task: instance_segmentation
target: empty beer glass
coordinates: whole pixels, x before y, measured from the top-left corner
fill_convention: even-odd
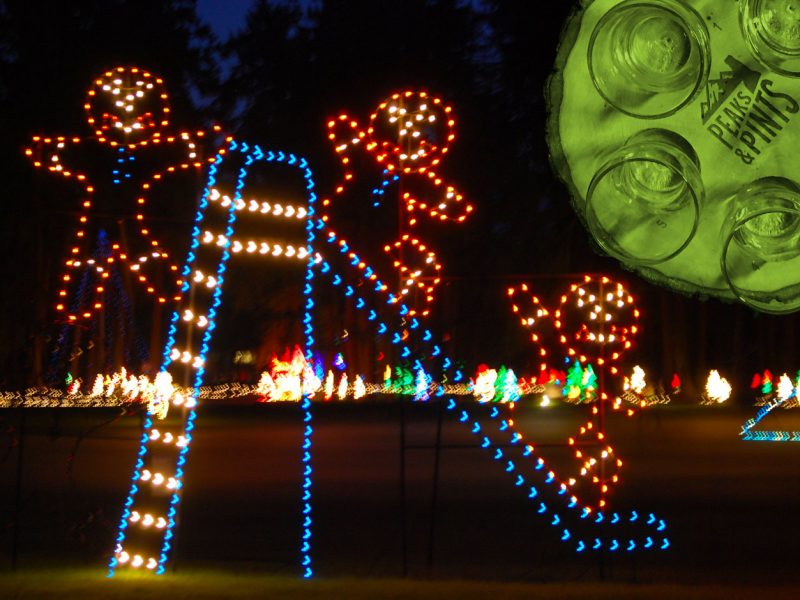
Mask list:
[[[668,116],[687,104],[704,86],[708,78],[710,63],[709,35],[704,22],[697,12],[680,0],[625,0],[604,14],[593,30],[588,47],[588,65],[591,79],[600,95],[616,109],[631,116],[643,118],[656,118]]]
[[[610,155],[593,177],[587,192],[585,214],[588,227],[594,238],[606,252],[624,262],[634,266],[656,264],[674,257],[688,245],[697,230],[700,208],[704,194],[698,159],[690,144],[676,133],[661,129],[648,129],[635,134],[625,144]]]
[[[741,301],[762,312],[781,314],[800,309],[800,187],[796,182],[780,177],[769,177],[757,180],[744,187],[734,196],[722,232],[722,244],[721,267],[725,279],[733,292]]]
[[[739,0],[739,12],[742,34],[751,52],[758,61],[771,70],[780,74],[793,77],[800,77],[800,0]]]

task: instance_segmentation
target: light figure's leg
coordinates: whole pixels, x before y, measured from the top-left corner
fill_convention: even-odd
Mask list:
[[[174,412],[180,410],[181,416],[155,429],[152,414],[147,414],[130,490],[124,505],[114,553],[109,564],[109,577],[121,566],[141,568],[163,574],[168,560],[177,520],[184,471],[197,413],[197,392],[204,382],[206,356],[209,350],[229,259],[240,251],[300,259],[306,266],[304,291],[305,311],[306,358],[310,361],[313,344],[312,299],[313,268],[317,259],[313,251],[314,183],[312,173],[305,160],[284,152],[263,152],[259,147],[235,142],[218,154],[210,170],[207,186],[202,196],[193,229],[191,245],[184,268],[181,300],[171,319],[161,372],[169,374],[175,382],[193,387],[188,397],[176,392],[168,398]],[[298,170],[304,179],[307,206],[267,210],[264,205],[245,202],[242,197],[248,172],[258,162],[282,164]],[[245,211],[270,217],[290,218],[305,224],[306,237],[304,247],[251,241],[243,243],[234,237],[237,214]],[[305,394],[301,401],[304,423],[303,446],[303,503],[302,562],[306,578],[312,575],[310,554],[311,546],[311,402]],[[221,181],[220,168],[225,160],[236,164],[235,176],[229,181]],[[170,472],[155,471],[154,464],[170,465]],[[148,458],[151,468],[145,468]]]

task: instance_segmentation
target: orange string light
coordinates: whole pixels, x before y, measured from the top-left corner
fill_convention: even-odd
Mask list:
[[[377,109],[370,115],[367,127],[362,127],[358,120],[344,113],[327,121],[328,136],[344,169],[342,180],[334,188],[334,197],[344,195],[356,176],[352,162],[354,151],[359,148],[368,155],[388,174],[407,182],[415,181],[430,192],[430,197],[422,197],[416,192],[404,188],[401,197],[408,227],[412,227],[418,224],[417,213],[424,212],[435,221],[463,222],[473,210],[472,206],[455,187],[438,174],[437,169],[455,137],[452,109],[439,98],[422,91],[408,91],[396,93],[378,105]],[[394,269],[399,273],[401,283],[398,295],[408,295],[413,288],[421,291],[423,308],[419,310],[410,307],[409,314],[425,316],[429,314],[434,297],[434,290],[440,281],[441,264],[437,261],[436,254],[419,238],[405,234],[398,240],[384,246],[384,251],[391,257]],[[332,197],[326,197],[321,200],[321,219],[329,225]],[[341,241],[341,236],[333,232]]]
[[[570,285],[568,291],[562,295],[557,309],[551,312],[536,295],[531,294],[527,284],[509,287],[507,291],[513,314],[519,318],[522,326],[528,330],[542,360],[540,370],[545,373],[549,367],[546,361],[550,351],[545,340],[545,325],[552,325],[555,337],[567,355],[582,364],[593,363],[613,376],[620,376],[616,365],[623,354],[632,347],[632,342],[638,331],[639,310],[635,305],[633,296],[621,285],[604,276],[596,277],[585,275],[582,282]],[[616,455],[614,448],[607,440],[605,434],[595,423],[599,416],[600,410],[596,401],[591,410],[591,416],[568,441],[578,465],[578,472],[561,483],[571,489],[584,480],[597,490],[597,507],[603,509],[607,502],[606,498],[612,487],[619,482],[619,472],[623,463]],[[596,391],[601,404],[610,399],[603,388]],[[623,404],[618,397],[611,405],[613,410],[619,410]],[[627,411],[628,417],[636,413],[630,407]]]
[[[63,284],[57,293],[56,310],[68,324],[92,318],[103,308],[102,295],[105,289],[101,282],[110,275],[81,247],[92,243],[87,234],[94,201],[96,185],[87,173],[71,166],[68,157],[76,147],[93,142],[134,151],[149,145],[160,145],[175,147],[180,157],[177,163],[165,165],[144,179],[139,185],[132,217],[139,225],[139,241],[148,249],[132,257],[127,255],[117,242],[111,246],[111,255],[106,259],[107,267],[116,262],[127,267],[134,275],[134,279],[159,305],[178,298],[177,290],[181,283],[177,264],[168,262],[169,271],[176,274],[175,289],[171,293],[159,291],[142,270],[157,261],[170,261],[170,254],[144,223],[147,197],[155,184],[163,182],[166,176],[177,172],[200,171],[213,159],[203,160],[199,155],[198,144],[209,134],[205,131],[186,131],[173,133],[168,131],[170,111],[167,94],[161,79],[138,67],[118,67],[108,71],[93,81],[84,104],[88,123],[94,131],[95,139],[73,136],[32,136],[33,145],[25,149],[25,154],[36,167],[75,181],[81,186],[81,206],[73,244],[65,261],[65,269],[60,278]],[[72,313],[68,308],[70,304],[68,286],[75,278],[70,273],[87,266],[95,269],[100,281],[95,288],[91,308]],[[222,127],[214,125],[210,132],[219,133]]]

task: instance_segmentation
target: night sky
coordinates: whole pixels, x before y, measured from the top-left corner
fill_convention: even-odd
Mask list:
[[[202,20],[206,22],[220,39],[224,39],[244,26],[245,18],[248,11],[253,4],[253,0],[197,0],[197,11]]]

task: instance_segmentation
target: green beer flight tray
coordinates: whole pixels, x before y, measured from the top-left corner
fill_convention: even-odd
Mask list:
[[[554,69],[547,86],[548,126],[547,139],[553,165],[569,189],[573,208],[584,223],[585,196],[592,178],[609,154],[637,132],[651,128],[670,130],[684,137],[693,147],[699,159],[701,176],[705,191],[696,235],[684,250],[668,261],[647,267],[622,263],[624,267],[652,282],[685,293],[735,300],[735,296],[726,285],[720,266],[723,224],[735,193],[743,186],[761,177],[780,176],[800,182],[800,80],[769,72],[752,56],[741,33],[738,15],[738,3],[733,0],[699,0],[687,3],[702,16],[709,33],[711,58],[708,82],[694,99],[672,115],[663,118],[643,119],[625,115],[606,103],[590,80],[587,57],[589,39],[598,20],[621,0],[583,0],[570,17],[564,27]],[[749,111],[742,118],[743,108],[755,106],[767,108],[766,102],[777,108],[786,119],[775,117],[778,128],[752,122]]]

